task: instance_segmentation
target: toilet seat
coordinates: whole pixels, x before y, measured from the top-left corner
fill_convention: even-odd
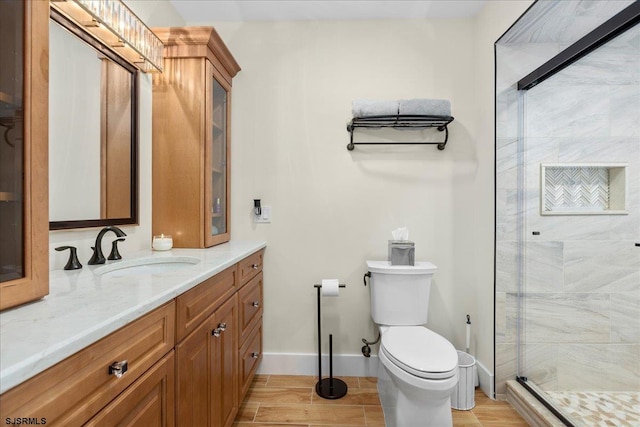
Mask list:
[[[450,378],[457,373],[458,356],[456,350],[450,342],[438,334],[426,328],[419,326],[394,326],[389,328],[382,334],[381,349],[390,360],[404,371],[421,378],[438,380]]]

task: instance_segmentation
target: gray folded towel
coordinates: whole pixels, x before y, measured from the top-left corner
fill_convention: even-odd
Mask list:
[[[399,115],[421,115],[444,116],[451,116],[451,106],[449,100],[431,99],[412,99],[408,100],[399,100]]]
[[[399,102],[396,100],[354,100],[352,103],[352,113],[353,117],[358,118],[377,116],[395,116],[398,114]]]

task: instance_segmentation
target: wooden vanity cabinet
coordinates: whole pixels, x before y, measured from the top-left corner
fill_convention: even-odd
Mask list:
[[[262,355],[262,258],[264,250],[260,250],[201,283],[164,305],[141,317],[34,377],[0,395],[0,420],[27,417],[45,418],[47,426],[146,426],[227,427],[232,425],[241,403],[249,388]],[[127,361],[127,370],[119,377],[113,372],[114,362]]]
[[[230,187],[230,117],[232,77],[241,69],[213,27],[174,27],[152,29],[164,43],[164,73],[153,75],[153,190],[152,227],[154,235],[171,233],[175,247],[192,248],[205,248],[229,241],[230,237],[229,215],[230,211],[229,191]]]
[[[2,1],[0,5],[0,72],[0,172],[0,272],[0,310],[41,298],[49,293],[48,276],[48,58],[49,1]]]
[[[27,381],[0,395],[0,419],[23,417],[45,418],[47,425],[70,426],[81,426],[98,414],[95,425],[110,425],[109,420],[122,416],[114,406],[145,413],[145,419],[158,418],[168,422],[160,425],[173,425],[173,364],[165,357],[168,353],[171,360],[175,339],[175,303],[171,301],[82,350]],[[151,408],[140,404],[142,396],[129,390],[130,385],[140,391],[146,391],[148,398],[145,403],[155,402]],[[119,377],[114,370],[114,362],[126,362],[127,370]],[[150,367],[158,372],[150,374]]]

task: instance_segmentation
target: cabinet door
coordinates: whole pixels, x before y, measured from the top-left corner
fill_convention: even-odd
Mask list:
[[[144,427],[156,426],[161,427],[170,427],[175,425],[174,400],[174,352],[172,351],[162,359],[88,422],[85,426],[102,426],[109,427],[113,426]]]
[[[238,409],[238,387],[237,368],[238,348],[237,331],[238,325],[237,298],[235,294],[221,306],[176,347],[176,373],[177,377],[176,398],[176,425],[185,427],[200,426],[226,427],[232,424]]]
[[[229,241],[230,236],[229,223],[229,159],[229,146],[230,136],[229,132],[230,118],[230,86],[208,60],[206,66],[208,79],[206,85],[207,96],[206,117],[206,124],[207,128],[205,154],[205,210],[205,246],[210,246]]]
[[[213,345],[212,332],[215,327],[215,313],[207,319],[176,347],[176,374],[177,378],[176,397],[176,425],[185,427],[200,426],[212,426],[212,395],[211,391],[214,366],[213,362],[215,355]]]
[[[13,1],[1,1],[0,6],[0,73],[0,305],[0,310],[42,297],[48,293],[48,124],[48,30],[49,2]]]
[[[215,361],[213,391],[214,413],[214,426],[219,427],[226,427],[231,426],[237,413],[238,407],[238,324],[237,296],[236,294],[216,311],[215,316],[218,329],[225,329],[214,335]]]

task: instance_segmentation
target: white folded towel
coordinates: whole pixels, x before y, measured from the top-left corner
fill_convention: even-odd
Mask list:
[[[378,116],[396,116],[398,113],[399,101],[395,100],[354,100],[352,103],[352,115],[356,118],[360,118]]]
[[[451,105],[449,100],[433,99],[412,99],[408,100],[399,100],[399,115],[421,115],[444,116],[451,116]]]

